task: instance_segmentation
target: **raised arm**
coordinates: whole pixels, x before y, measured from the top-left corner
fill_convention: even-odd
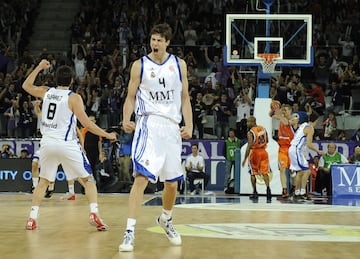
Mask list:
[[[49,88],[50,87],[44,86],[40,86],[38,87],[34,85],[34,82],[37,76],[41,71],[49,68],[50,66],[50,62],[44,59],[39,63],[39,64],[28,76],[21,87],[27,92],[33,96],[41,98],[43,98],[46,92]]]

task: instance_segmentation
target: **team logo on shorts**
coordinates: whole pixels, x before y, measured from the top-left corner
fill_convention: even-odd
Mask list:
[[[146,160],[145,163],[148,167],[149,165],[149,160]]]

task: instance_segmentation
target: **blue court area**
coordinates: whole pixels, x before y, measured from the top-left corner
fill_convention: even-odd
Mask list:
[[[292,199],[281,199],[277,197],[273,197],[271,202],[267,202],[266,197],[264,196],[259,196],[259,199],[255,200],[251,200],[248,196],[226,195],[220,195],[215,193],[211,195],[180,195],[176,198],[175,205],[180,205],[197,204],[201,206],[212,207],[218,207],[218,205],[222,205],[219,207],[226,207],[226,204],[230,205],[234,204],[249,205],[253,208],[257,208],[253,206],[257,204],[259,205],[264,204],[270,205],[266,208],[273,206],[275,208],[278,204],[282,209],[286,209],[286,205],[289,205],[289,207],[293,207],[293,205],[313,205],[309,207],[313,207],[315,205],[323,206],[325,205],[329,205],[332,207],[336,207],[337,205],[341,207],[345,206],[350,207],[357,207],[360,211],[360,197],[353,196],[333,197],[313,197],[308,200],[296,201]],[[162,199],[161,195],[157,195],[150,198],[144,202],[144,206],[157,206],[162,205]]]

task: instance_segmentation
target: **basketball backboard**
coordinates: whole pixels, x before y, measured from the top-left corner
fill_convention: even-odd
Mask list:
[[[227,65],[248,66],[255,66],[260,65],[262,60],[262,54],[267,53],[277,54],[276,60],[277,66],[313,66],[312,31],[312,16],[307,14],[226,14],[226,45],[224,49],[224,60]]]

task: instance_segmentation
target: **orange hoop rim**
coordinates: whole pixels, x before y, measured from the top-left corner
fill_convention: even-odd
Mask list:
[[[275,58],[279,58],[280,56],[280,54],[274,53],[258,53],[258,57],[262,58],[263,60],[264,58],[264,62],[267,63],[273,63],[273,61]]]

